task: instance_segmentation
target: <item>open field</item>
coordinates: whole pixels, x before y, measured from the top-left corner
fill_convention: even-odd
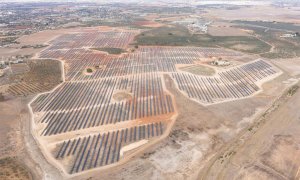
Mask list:
[[[211,76],[215,74],[215,70],[212,68],[207,66],[199,65],[192,65],[188,66],[180,67],[177,69],[187,72],[189,72],[196,75]]]
[[[214,9],[209,9],[205,15],[205,17],[211,18],[213,19],[234,20],[244,20],[257,21],[255,20],[262,21],[280,21],[292,23],[300,23],[299,19],[300,15],[299,11],[299,7],[285,7],[263,6],[249,6],[247,7],[243,7],[231,10],[228,10],[224,8]]]
[[[262,118],[262,122],[256,124],[249,130],[248,134],[253,134],[253,136],[245,136],[243,143],[230,147],[230,151],[235,152],[229,157],[222,157],[220,160],[216,161],[206,176],[211,178],[216,177],[224,179],[231,179],[232,177],[240,179],[260,179],[264,178],[281,179],[299,179],[299,168],[300,162],[298,158],[299,151],[297,145],[299,142],[299,137],[298,112],[296,109],[298,105],[300,94],[297,90],[292,95],[288,90],[286,94],[274,108],[273,113],[267,114]]]
[[[212,36],[250,36],[249,32],[246,31],[242,29],[233,27],[234,24],[231,23],[221,22],[216,21],[210,25],[209,24],[208,33]]]

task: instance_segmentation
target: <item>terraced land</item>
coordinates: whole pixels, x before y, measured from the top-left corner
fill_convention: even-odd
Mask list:
[[[81,32],[63,35],[50,42],[50,46],[39,54],[39,59],[58,59],[64,62],[65,72],[65,81],[50,92],[41,94],[35,98],[30,104],[33,114],[33,133],[47,159],[58,167],[68,176],[98,168],[111,167],[126,161],[135,154],[167,136],[177,116],[177,112],[175,104],[176,99],[166,88],[163,76],[167,75],[171,77],[181,92],[190,98],[204,105],[210,105],[216,103],[249,97],[260,91],[261,84],[279,75],[281,71],[272,65],[260,59],[238,66],[223,70],[218,70],[214,76],[195,75],[188,72],[177,71],[176,65],[180,64],[187,65],[193,65],[203,59],[214,56],[236,57],[242,55],[236,52],[217,48],[183,47],[153,46],[141,46],[133,52],[117,56],[98,51],[91,50],[91,48],[118,48],[127,49],[137,33],[133,31],[112,31],[108,32],[97,30]],[[87,68],[93,69],[91,73],[86,73]]]

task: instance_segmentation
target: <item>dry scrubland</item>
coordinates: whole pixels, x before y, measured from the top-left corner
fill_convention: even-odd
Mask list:
[[[32,179],[32,178],[27,169],[24,169],[23,165],[19,165],[19,162],[11,158],[0,159],[0,169],[1,167],[0,174],[0,179],[6,179],[10,180],[17,179],[28,180]]]

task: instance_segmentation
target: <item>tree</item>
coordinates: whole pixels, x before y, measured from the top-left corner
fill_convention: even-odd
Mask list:
[[[88,68],[87,71],[88,73],[92,73],[94,71],[90,68]]]

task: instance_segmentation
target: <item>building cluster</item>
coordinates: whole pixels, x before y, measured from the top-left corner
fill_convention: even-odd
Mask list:
[[[206,34],[208,31],[208,26],[212,23],[209,21],[204,20],[206,19],[195,17],[190,17],[192,18],[188,18],[181,20],[172,22],[176,24],[182,25],[188,28],[189,31],[194,34],[201,33],[202,33]]]
[[[10,65],[11,64],[16,64],[23,63],[27,60],[25,59],[28,59],[28,56],[11,56],[13,57],[6,58],[2,57],[0,61],[0,69],[4,69]]]
[[[76,3],[72,4],[68,3],[44,3],[12,3],[2,4],[0,7],[0,47],[19,43],[15,40],[21,36],[49,29],[55,29],[67,26],[85,26],[106,25],[117,24],[121,22],[128,22],[132,19],[133,15],[125,11],[123,6],[103,5],[88,3]]]

